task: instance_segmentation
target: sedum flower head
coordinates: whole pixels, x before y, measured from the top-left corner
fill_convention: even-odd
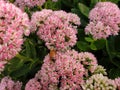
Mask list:
[[[79,53],[78,57],[78,61],[82,63],[83,64],[86,71],[86,74],[87,76],[89,72],[92,73],[94,72],[97,66],[98,66],[96,57],[91,53],[89,52],[82,52],[80,53]]]
[[[85,31],[86,34],[90,34],[96,39],[98,39],[105,38],[105,39],[111,35],[118,35],[118,33],[120,29],[119,27],[120,23],[120,11],[117,5],[113,3],[109,2],[100,2],[96,4],[95,8],[92,9],[89,14],[90,23],[86,26]]]
[[[109,79],[107,78],[109,77],[104,76],[101,74],[96,74],[92,76],[87,80],[86,81],[83,86],[82,85],[83,90],[116,90],[116,86],[113,80]]]
[[[100,65],[98,65],[93,73],[94,74],[100,74],[100,73],[104,75],[107,75],[106,69],[104,69],[104,67]]]
[[[81,86],[80,85],[84,82],[83,77],[83,76],[85,73],[85,71],[83,65],[74,59],[74,57],[69,55],[68,52],[70,52],[74,54],[75,51],[69,51],[65,53],[57,52],[57,53],[55,57],[55,61],[52,61],[49,56],[49,55],[46,56],[44,60],[44,64],[42,65],[41,70],[37,73],[35,77],[40,83],[42,87],[42,90],[55,90],[55,87],[56,89],[65,90],[69,89],[74,90],[78,89],[81,90]]]
[[[49,48],[47,49],[51,49],[51,47],[55,48],[57,50],[61,50],[61,49],[63,50],[73,46],[76,44],[77,37],[76,36],[77,32],[76,27],[78,25],[80,25],[80,19],[77,15],[70,13],[65,13],[67,12],[60,10],[62,11],[55,11],[43,9],[42,11],[34,13],[32,16],[31,25],[32,31],[36,31],[38,27],[37,35],[38,35],[40,39],[44,40],[46,45]]]
[[[0,83],[0,90],[21,90],[22,84],[22,83],[18,81],[16,82],[14,82],[11,78],[6,76],[7,77],[2,78],[1,82]]]
[[[82,90],[81,87],[85,82],[85,78],[91,77],[89,75],[89,74],[92,75],[98,73],[106,73],[103,71],[105,71],[103,67],[102,66],[98,66],[97,61],[95,57],[92,53],[87,52],[83,52],[79,53],[77,51],[73,50],[66,50],[65,52],[61,52],[57,51],[53,59],[52,60],[49,53],[47,56],[45,56],[44,62],[42,66],[40,71],[35,75],[36,84],[38,81],[41,86],[41,89],[39,90]],[[35,85],[31,85],[34,86],[31,88],[35,88]],[[27,88],[30,90],[32,89]],[[28,88],[30,85],[29,83],[29,85]],[[86,90],[88,89],[83,89]]]
[[[115,81],[114,79],[116,85],[117,85],[118,90],[120,90],[120,77],[116,78],[115,77]]]
[[[28,7],[31,8],[37,6],[41,6],[47,1],[45,0],[15,0],[14,4],[23,10],[26,8],[24,7]]]
[[[18,8],[12,4],[3,2],[4,1],[0,1],[0,61],[6,60],[10,60],[11,58],[15,57],[16,53],[17,55],[18,53],[21,49],[21,45],[22,45],[24,40],[23,39],[23,35],[24,35],[28,36],[30,32],[29,27],[29,19],[26,13],[24,13]]]
[[[30,80],[29,80],[25,87],[25,90],[41,90],[41,86],[39,82],[34,78]]]

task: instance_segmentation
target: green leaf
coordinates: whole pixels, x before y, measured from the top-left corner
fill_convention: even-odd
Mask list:
[[[94,45],[96,46],[97,50],[103,49],[105,47],[106,43],[107,42],[103,39],[98,40],[94,41]]]
[[[22,64],[24,64],[22,60],[15,59],[17,60],[10,60],[13,62],[10,62],[8,70],[11,72],[12,72],[18,69],[24,65]]]
[[[30,47],[29,40],[26,40],[25,44],[26,50],[26,56],[29,57],[31,56],[31,51]]]
[[[85,15],[87,18],[89,14],[89,8],[85,5],[81,3],[78,4],[79,9],[83,15]]]
[[[9,61],[5,68],[5,74],[9,74],[8,75],[14,72],[15,71],[20,71],[18,70],[22,68],[20,67],[24,67],[23,66],[27,64],[25,63],[29,64],[28,63],[30,64],[36,60],[33,60],[27,57],[23,56],[19,54],[17,55],[16,56],[16,57]]]
[[[97,48],[94,43],[92,43],[91,42],[90,47],[92,50],[97,50]]]
[[[89,37],[85,37],[85,40],[88,42],[94,42],[94,40],[93,39]]]
[[[19,69],[11,73],[10,76],[14,77],[18,77],[16,78],[23,76],[29,72],[30,70],[29,66],[30,68],[30,64],[26,64],[28,65],[24,65]]]
[[[53,2],[52,0],[48,0],[44,3],[46,4],[44,5],[46,9],[59,10],[57,9],[61,8],[61,1]]]
[[[26,56],[32,58],[37,58],[36,55],[37,55],[36,50],[35,44],[33,40],[29,39],[26,39],[25,44],[25,46]]]
[[[77,44],[77,46],[80,50],[85,51],[89,50],[89,44],[85,42],[81,41],[78,41]]]

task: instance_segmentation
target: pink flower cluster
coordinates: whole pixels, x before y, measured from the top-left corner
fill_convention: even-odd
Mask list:
[[[18,8],[12,4],[3,2],[4,1],[0,1],[0,62],[4,61],[5,60],[9,60],[15,56],[21,49],[21,45],[22,45],[24,40],[23,39],[23,35],[24,35],[28,36],[30,32],[29,25],[29,19],[26,13],[24,13]]]
[[[18,81],[16,82],[15,82],[9,77],[6,77],[2,78],[2,79],[0,83],[0,90],[21,90],[22,84],[22,83]]]
[[[77,15],[70,13],[65,13],[67,12],[60,10],[62,11],[55,11],[43,9],[42,11],[34,13],[32,16],[31,24],[32,26],[32,31],[36,31],[38,27],[37,35],[38,35],[40,39],[44,40],[46,45],[49,48],[47,49],[51,49],[51,47],[52,47],[57,50],[61,50],[61,49],[63,50],[73,46],[76,44],[77,37],[76,36],[77,32],[76,28],[78,28],[75,26],[80,25],[80,19]],[[76,25],[73,25],[74,24]]]
[[[118,78],[117,78],[114,80],[117,86],[118,90],[120,90],[120,77]]]
[[[93,54],[87,52],[83,53],[78,53],[77,51],[73,50],[68,50],[65,52],[56,52],[56,55],[54,60],[51,60],[49,55],[46,56],[44,60],[44,64],[42,66],[40,71],[36,74],[34,79],[37,80],[35,84],[36,85],[37,83],[37,86],[36,87],[40,85],[41,89],[38,90],[53,90],[57,89],[64,90],[77,90],[75,89],[82,90],[81,87],[81,86],[84,82],[84,77],[86,77],[86,73],[88,73],[87,69],[85,65],[91,66],[91,73],[93,73],[93,67],[97,65],[97,63],[96,59]],[[26,87],[27,88],[24,90],[34,90],[27,87],[30,87],[35,88],[33,84],[31,87],[31,83],[30,83],[32,79],[27,83]],[[39,85],[38,83],[39,81]]]
[[[88,75],[88,72],[93,73],[94,73],[94,72],[97,68],[98,66],[96,57],[91,53],[89,52],[84,52],[78,53],[77,51],[73,50],[72,51],[68,50],[67,49],[67,54],[74,58],[74,60],[76,60],[82,64],[84,66],[86,75]]]
[[[89,34],[94,35],[92,36],[96,39],[106,38],[105,39],[111,35],[118,35],[119,30],[120,30],[119,26],[120,22],[120,10],[116,4],[109,2],[100,2],[96,4],[95,8],[94,8],[91,10],[89,15],[90,23],[86,26],[85,31],[86,34]]]
[[[84,83],[83,82],[83,78],[84,72],[85,71],[82,64],[78,62],[75,59],[74,61],[74,57],[71,56],[66,52],[67,53],[57,52],[55,59],[55,61],[52,61],[49,56],[49,55],[46,56],[44,60],[44,64],[42,66],[41,70],[36,74],[35,78],[39,81],[40,81],[41,86],[42,86],[41,90],[55,90],[55,88],[59,88],[60,86],[60,90],[64,90],[71,89],[73,90],[78,89],[80,90],[80,84]],[[26,90],[28,90],[27,88]]]
[[[23,11],[26,6],[32,8],[30,7],[38,6],[42,6],[45,2],[47,0],[15,0],[14,4],[19,7],[20,7]]]
[[[86,71],[86,75],[88,75],[88,72],[94,73],[94,72],[97,67],[98,66],[96,57],[91,53],[87,52],[82,52],[80,53],[79,54],[79,60],[77,61],[79,61],[83,64]]]
[[[39,82],[35,79],[33,79],[29,80],[29,81],[26,85],[25,90],[41,90],[41,86]]]

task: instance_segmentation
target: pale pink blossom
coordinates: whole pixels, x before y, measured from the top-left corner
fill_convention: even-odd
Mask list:
[[[30,81],[26,84],[25,89],[26,90],[42,90],[41,87],[40,82],[39,82],[35,79],[30,79],[32,80],[28,80]]]
[[[40,12],[38,11],[32,14],[31,19],[31,31],[34,32],[36,31],[37,27],[39,27],[43,24],[47,17],[51,15],[53,11],[51,10],[44,9]]]
[[[0,83],[0,90],[21,90],[22,84],[22,83],[18,81],[16,82],[15,82],[9,77],[6,77],[2,78],[2,79]]]
[[[24,1],[26,5],[26,6],[31,7],[38,6],[42,6],[45,2],[47,0],[24,0]]]
[[[113,3],[109,2],[100,2],[96,4],[95,8],[92,9],[89,14],[90,23],[86,26],[85,31],[86,34],[89,34],[94,35],[92,36],[96,39],[106,38],[105,39],[111,35],[118,35],[119,30],[120,30],[119,26],[120,22],[120,11],[117,5]]]
[[[15,0],[14,5],[17,5],[15,6],[19,7],[23,12],[26,6],[25,2],[23,1],[25,0]]]
[[[92,73],[94,72],[97,67],[98,66],[96,57],[94,56],[95,55],[89,52],[81,52],[80,54],[79,52],[78,61],[81,62],[83,64],[86,71],[86,76],[88,73],[88,71]]]
[[[80,19],[77,15],[70,13],[65,13],[67,12],[60,10],[62,11],[55,11],[43,9],[43,10],[39,12],[33,13],[31,21],[31,27],[32,31],[36,31],[38,27],[37,36],[38,34],[39,38],[45,41],[45,45],[49,48],[47,49],[51,49],[51,47],[53,47],[57,50],[61,50],[62,48],[62,50],[66,49],[75,45],[77,40],[76,33],[77,35],[77,25],[80,25]]]
[[[119,78],[115,78],[115,80],[114,80],[116,85],[117,85],[118,90],[120,90],[120,76]]]
[[[105,24],[99,21],[98,22],[94,23],[96,22],[91,22],[87,25],[85,29],[85,33],[87,34],[91,33],[89,34],[93,35],[93,38],[98,39],[103,38],[107,38],[110,34],[111,36],[110,27],[105,25],[103,25]]]
[[[30,33],[29,23],[29,19],[26,13],[24,13],[18,8],[14,5],[10,3],[7,3],[0,1],[0,61],[7,60],[9,60],[16,56],[21,49],[21,44],[22,46],[24,39],[23,41],[23,37],[24,35],[28,36]]]
[[[57,52],[55,58],[56,59],[52,61],[49,56],[49,55],[46,56],[44,60],[44,64],[42,66],[40,71],[36,74],[35,78],[40,81],[42,88],[42,90],[54,90],[54,88],[59,88],[61,90],[65,90],[67,89],[74,90],[78,89],[81,90],[81,86],[80,85],[84,82],[83,77],[85,74],[85,70],[82,64],[76,60],[75,60],[74,56],[72,56],[67,52],[70,52],[74,54],[74,52],[76,53],[73,49],[72,51],[68,51],[64,53],[62,52]]]
[[[41,6],[47,1],[45,0],[15,0],[14,4],[20,8],[24,11],[25,7],[27,7],[31,8],[37,6]]]

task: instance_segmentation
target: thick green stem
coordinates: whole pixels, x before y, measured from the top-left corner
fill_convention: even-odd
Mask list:
[[[37,6],[40,11],[42,10],[42,7],[41,6]]]
[[[23,56],[19,54],[18,54],[15,56],[21,60],[29,61],[33,62],[33,60],[29,58]]]
[[[120,68],[120,66],[116,64],[113,60],[113,58],[110,51],[108,41],[106,39],[106,50],[109,56],[109,58],[112,64],[113,64],[119,68]]]

